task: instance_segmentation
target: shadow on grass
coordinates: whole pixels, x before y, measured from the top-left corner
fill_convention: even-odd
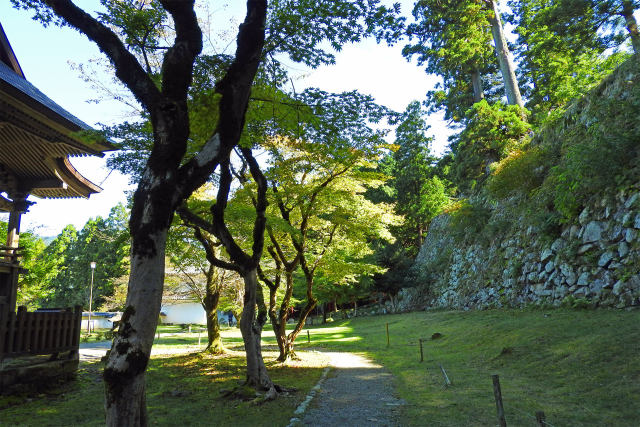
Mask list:
[[[318,381],[327,360],[319,355],[309,354],[301,361],[289,366],[274,363],[276,353],[266,353],[270,374],[275,382],[299,390],[260,406],[255,406],[248,402],[230,401],[221,397],[221,391],[235,387],[243,381],[245,373],[245,359],[243,353],[234,352],[218,356],[199,352],[187,354],[154,357],[150,362],[147,374],[147,401],[151,425],[210,425],[235,426],[240,424],[261,426],[286,425],[291,415],[308,391]],[[104,387],[101,376],[103,365],[99,363],[82,363],[76,380],[44,393],[0,396],[0,425],[72,425],[83,426],[104,425],[103,395]]]

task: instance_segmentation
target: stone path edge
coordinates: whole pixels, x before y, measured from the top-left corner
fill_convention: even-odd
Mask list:
[[[326,379],[332,367],[326,367],[317,383],[310,391],[303,402],[299,404],[294,413],[294,417],[291,418],[289,423],[286,427],[294,427],[298,425],[302,422],[302,416],[310,403],[321,388],[322,384]]]

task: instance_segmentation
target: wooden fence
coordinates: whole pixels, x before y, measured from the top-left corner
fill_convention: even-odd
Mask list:
[[[23,248],[15,248],[4,246],[0,246],[0,262],[6,263],[12,265],[17,265],[22,256],[22,252]]]
[[[70,309],[63,310],[59,309],[43,310],[32,312],[27,312],[26,307],[20,306],[17,313],[0,310],[0,359],[24,355],[34,355],[51,354],[78,349],[82,311],[80,306],[76,306],[74,312]]]

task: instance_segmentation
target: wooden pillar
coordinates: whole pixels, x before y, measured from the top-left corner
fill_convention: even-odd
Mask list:
[[[19,239],[21,218],[22,214],[27,212],[29,206],[33,203],[26,201],[28,194],[26,193],[13,193],[11,195],[13,203],[13,208],[9,216],[6,246],[13,248],[17,248],[19,244]]]
[[[13,205],[13,209],[10,213],[8,224],[6,247],[18,249],[19,245],[20,224],[22,214],[28,211],[28,207],[33,203],[27,201],[28,192],[16,192],[9,195],[11,196]],[[2,279],[6,282],[1,285],[7,297],[7,303],[5,309],[9,312],[14,312],[16,308],[18,277],[20,270],[19,264],[15,263],[11,268],[11,272]]]

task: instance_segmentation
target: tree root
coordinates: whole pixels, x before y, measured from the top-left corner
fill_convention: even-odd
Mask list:
[[[212,347],[207,347],[201,352],[213,355],[221,355],[227,353],[226,347],[222,346],[210,346]]]
[[[277,399],[278,395],[290,393],[297,391],[297,388],[286,388],[276,384],[271,384],[271,386],[267,388],[262,386],[256,387],[245,383],[234,388],[221,390],[222,397],[232,400],[250,401],[254,404],[258,405]]]

